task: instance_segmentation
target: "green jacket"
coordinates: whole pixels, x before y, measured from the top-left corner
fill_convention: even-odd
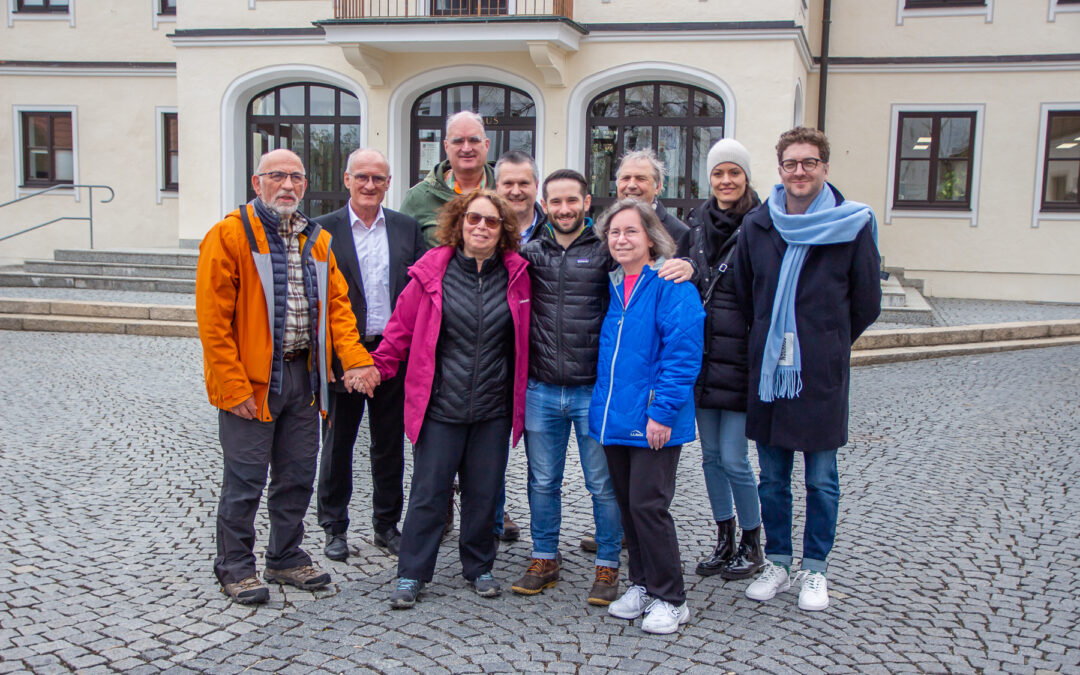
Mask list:
[[[402,212],[416,219],[419,223],[426,242],[429,248],[439,245],[435,238],[438,211],[442,206],[455,197],[457,193],[445,183],[444,176],[450,169],[449,160],[443,160],[431,170],[425,179],[409,189],[399,209]],[[485,166],[486,184],[487,188],[494,190],[495,182],[493,169],[489,166]]]

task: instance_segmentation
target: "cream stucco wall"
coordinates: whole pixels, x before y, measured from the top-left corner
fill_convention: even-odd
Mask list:
[[[42,20],[31,15],[24,15],[0,26],[0,60],[103,61],[175,61],[175,52],[166,35],[177,25],[168,17],[154,28],[155,16],[153,0],[125,0],[121,2],[101,2],[93,0],[77,0],[74,4],[74,25],[63,17]],[[3,0],[3,12],[7,14],[7,0]]]
[[[933,10],[907,13],[901,25],[897,25],[897,0],[834,0],[832,4],[833,19],[830,38],[830,53],[834,56],[885,57],[948,55],[998,55],[1044,53],[1075,53],[1080,35],[1080,13],[1057,13],[1053,22],[1048,20],[1048,0],[992,0],[992,22],[987,22],[984,15],[951,15]]]
[[[1034,228],[1032,219],[1036,166],[1042,159],[1038,139],[1042,103],[1058,100],[1060,94],[1080,92],[1080,74],[1073,72],[892,73],[834,73],[830,79],[828,131],[832,144],[831,178],[847,197],[869,203],[882,218],[879,246],[889,266],[904,267],[908,276],[928,280],[928,294],[959,297],[1012,298],[1080,302],[1080,214],[1072,221],[1042,221]],[[976,227],[967,219],[921,217],[918,211],[894,211],[891,223],[885,223],[889,168],[894,156],[889,138],[894,104],[933,105],[947,104],[974,111],[983,105],[981,161],[979,167]]]

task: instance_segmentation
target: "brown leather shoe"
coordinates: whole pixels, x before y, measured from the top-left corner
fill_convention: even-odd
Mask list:
[[[558,583],[561,564],[561,559],[547,559],[533,558],[525,574],[510,587],[513,592],[524,595],[536,595],[546,588],[554,587]]]
[[[505,514],[504,513],[503,530],[502,534],[498,538],[504,542],[510,542],[517,541],[520,536],[520,527],[510,519],[509,515]]]
[[[255,574],[237,582],[224,584],[222,591],[234,601],[240,604],[258,604],[267,603],[269,596],[269,589],[260,581]]]
[[[619,577],[619,569],[605,566],[595,566],[595,580],[587,600],[588,604],[598,606],[606,606],[611,604],[617,597]]]
[[[318,590],[329,584],[331,578],[329,573],[322,571],[311,564],[291,568],[276,570],[268,568],[264,570],[264,578],[267,582],[292,585],[303,590]]]

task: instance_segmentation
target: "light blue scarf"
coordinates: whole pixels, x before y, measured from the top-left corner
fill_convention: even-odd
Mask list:
[[[869,206],[853,201],[845,201],[838,205],[832,189],[826,184],[804,214],[792,215],[786,214],[786,196],[782,185],[775,185],[768,200],[768,206],[773,225],[788,245],[782,260],[769,328],[764,348],[758,394],[761,401],[770,403],[776,398],[797,398],[802,389],[801,370],[801,354],[796,326],[795,303],[798,280],[811,246],[851,242],[868,222],[876,244],[877,238],[877,225],[875,216]],[[790,342],[791,354],[787,365],[780,365],[784,336],[790,333],[793,338]]]

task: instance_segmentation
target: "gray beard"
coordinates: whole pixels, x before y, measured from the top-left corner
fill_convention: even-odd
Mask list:
[[[260,197],[258,198],[267,209],[281,217],[289,217],[296,213],[298,209],[298,205],[286,206],[276,206],[267,202]]]

